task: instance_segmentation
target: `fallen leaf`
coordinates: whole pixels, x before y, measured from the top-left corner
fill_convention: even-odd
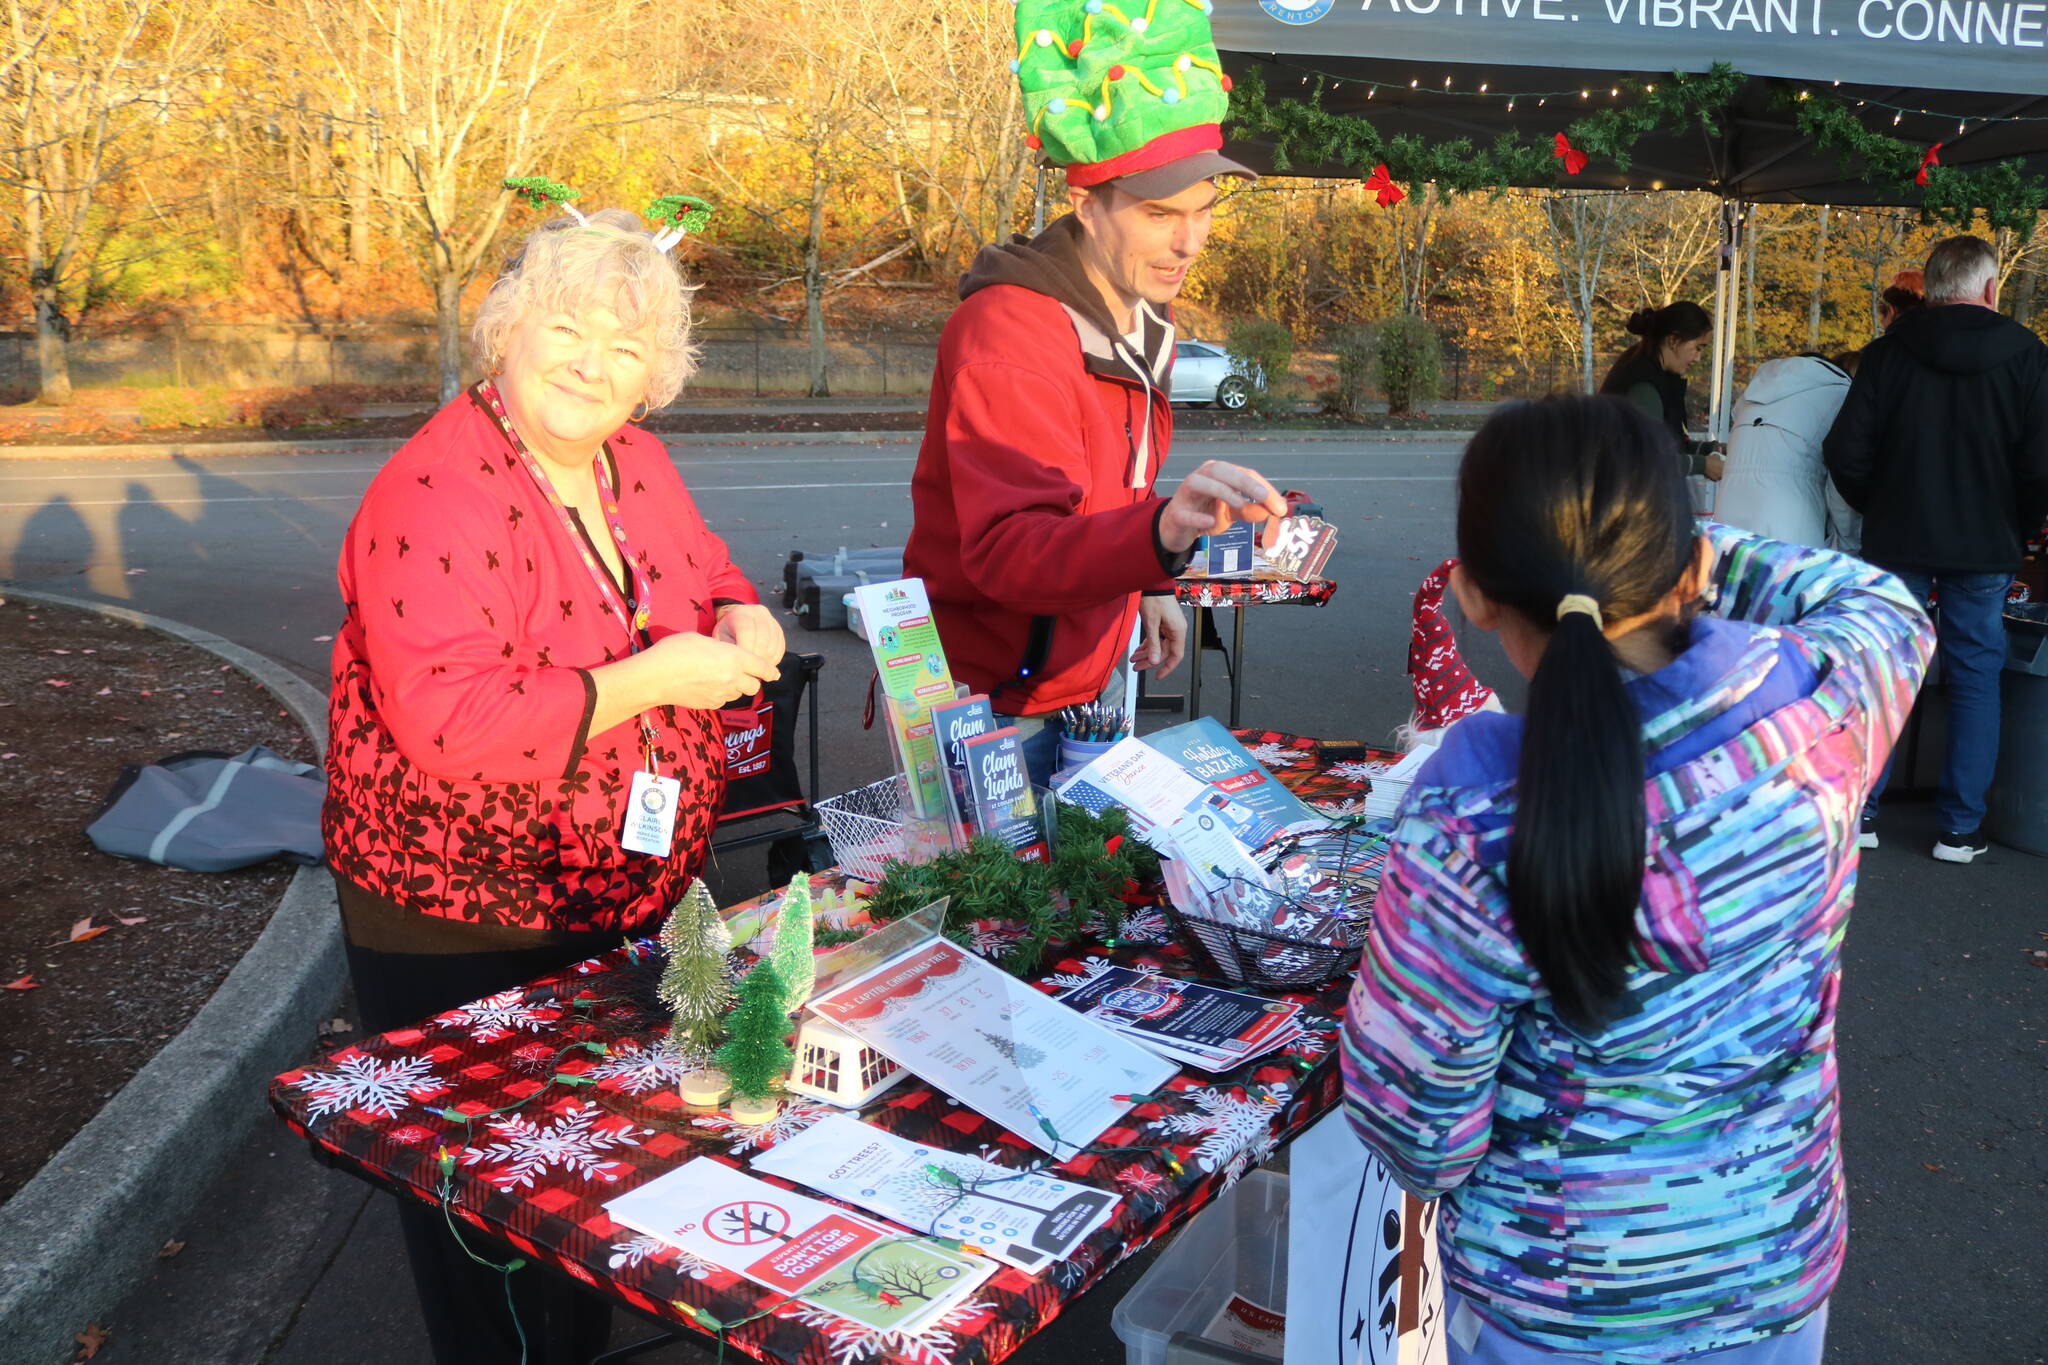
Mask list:
[[[103,687],[94,694],[97,696],[107,696],[112,694],[112,687]]]
[[[92,1359],[111,1336],[111,1332],[94,1323],[89,1323],[84,1331],[75,1334],[74,1339],[79,1344],[79,1354],[75,1359],[80,1361]]]
[[[70,655],[72,651],[65,649],[53,649],[49,653],[60,655]]]
[[[4,985],[1,989],[23,991],[37,988],[38,983],[34,982],[32,975],[24,975],[19,978]]]
[[[1929,1172],[1938,1173],[1944,1172],[1945,1168],[1941,1165],[1933,1163],[1922,1162],[1923,1168]]]
[[[333,635],[329,634],[325,634],[312,637],[317,642],[329,642],[333,640]]]
[[[87,941],[107,932],[111,926],[93,926],[92,918],[88,916],[75,922],[71,928],[68,938],[71,942]]]
[[[45,680],[46,685],[54,687],[66,687],[71,685],[70,680],[50,679]]]
[[[142,916],[132,917],[133,918],[117,916],[116,918],[121,925],[130,927],[142,924],[147,922],[147,918]]]
[[[125,571],[125,576],[131,576],[145,574],[148,570],[140,568],[132,568]]]
[[[167,1240],[157,1254],[159,1259],[168,1259],[174,1257],[186,1247],[187,1243],[181,1240]]]

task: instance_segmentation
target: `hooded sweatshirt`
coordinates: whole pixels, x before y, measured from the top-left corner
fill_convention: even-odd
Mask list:
[[[1857,814],[1909,710],[1933,647],[1927,617],[1897,578],[1844,555],[1772,542],[1714,525],[1715,582],[1685,651],[1663,670],[1629,679],[1645,750],[1646,865],[1623,995],[1603,1026],[1576,1028],[1559,1017],[1516,929],[1506,866],[1515,824],[1522,717],[1482,712],[1452,725],[1402,801],[1345,1027],[1342,1062],[1351,1125],[1411,1193],[1445,1197],[1439,1227],[1448,1278],[1499,1329],[1551,1351],[1626,1365],[1684,1359],[1792,1331],[1825,1301],[1839,1274],[1847,1235],[1834,1038],[1843,941],[1858,869]]]
[[[924,579],[953,674],[989,696],[996,712],[1035,716],[1099,696],[1119,655],[1127,651],[1141,593],[1168,590],[1187,557],[1165,551],[1156,529],[1165,503],[1151,491],[1172,435],[1168,377],[1174,343],[1171,319],[1140,303],[1134,340],[1124,337],[1081,266],[1079,221],[1069,214],[1034,237],[982,249],[959,285],[962,301],[942,333],[922,444],[912,482],[913,524],[906,550],[906,572]]]
[[[1716,495],[1715,519],[1773,539],[1811,546],[1854,550],[1852,527],[1832,525],[1829,478],[1822,459],[1822,443],[1848,391],[1851,378],[1842,369],[1819,357],[1797,356],[1768,361],[1758,368],[1732,413],[1726,470]],[[1853,518],[1845,503],[1840,512]]]
[[[1991,309],[1965,303],[1911,309],[1865,350],[1855,380],[1825,443],[1825,462],[1845,500],[1864,515],[1863,554],[1874,563],[1926,573],[2011,573],[2020,565],[2025,535],[2048,515],[2048,349],[2030,330]]]

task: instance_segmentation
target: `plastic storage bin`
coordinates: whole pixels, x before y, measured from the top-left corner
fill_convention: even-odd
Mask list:
[[[1196,1362],[1216,1362],[1220,1365],[1266,1365],[1271,1359],[1201,1339],[1201,1333],[1232,1295],[1241,1295],[1276,1312],[1285,1312],[1288,1241],[1288,1182],[1286,1176],[1259,1169],[1251,1173],[1188,1224],[1113,1310],[1112,1329],[1126,1347],[1126,1365],[1192,1365]]]

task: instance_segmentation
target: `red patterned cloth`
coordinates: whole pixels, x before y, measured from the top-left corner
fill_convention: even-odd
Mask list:
[[[334,648],[324,834],[330,866],[353,883],[411,909],[467,922],[549,929],[637,929],[678,899],[702,855],[723,799],[723,737],[712,712],[677,709],[649,713],[660,771],[683,781],[673,857],[662,859],[624,852],[617,839],[622,805],[642,747],[635,721],[588,734],[595,691],[587,670],[629,653],[628,628],[607,609],[602,589],[548,502],[487,413],[466,394],[445,407],[383,467],[367,491],[344,542],[338,576],[347,614]],[[619,513],[652,591],[650,637],[714,630],[716,601],[758,601],[756,593],[703,522],[659,439],[627,427],[608,444],[618,471]]]
[[[437,1203],[444,1180],[454,1217],[655,1317],[687,1326],[677,1299],[728,1322],[772,1308],[770,1314],[729,1334],[733,1347],[757,1359],[795,1365],[843,1365],[849,1361],[927,1365],[990,1365],[1005,1358],[1120,1261],[1183,1221],[1336,1104],[1341,1087],[1331,1051],[1349,982],[1281,997],[1311,1006],[1310,1032],[1287,1049],[1217,1078],[1181,1073],[1158,1101],[1137,1107],[1099,1141],[1137,1147],[1170,1143],[1180,1175],[1156,1152],[1084,1156],[1064,1167],[1075,1177],[1123,1196],[1116,1214],[1066,1261],[1035,1277],[1005,1266],[961,1307],[918,1334],[877,1337],[845,1319],[778,1298],[742,1277],[609,1220],[604,1203],[700,1154],[737,1164],[838,1109],[796,1099],[769,1125],[739,1126],[723,1115],[691,1115],[675,1096],[676,1065],[657,1050],[668,1019],[654,995],[661,959],[641,940],[574,969],[327,1055],[274,1079],[269,1100],[286,1122],[343,1167],[411,1196]],[[863,1119],[905,1137],[1021,1167],[1037,1158],[1030,1144],[912,1079],[860,1111]],[[1163,915],[1135,914],[1122,947],[1070,949],[1040,986],[1054,991],[1117,964],[1189,973],[1184,949],[1165,940]],[[1274,732],[1242,731],[1244,742],[1268,753],[1278,778],[1309,800],[1356,800],[1363,786],[1317,763],[1314,741]],[[444,1118],[445,1109],[477,1117],[468,1125]]]
[[[1181,602],[1205,607],[1295,603],[1317,606],[1325,605],[1338,587],[1333,580],[1319,578],[1306,580],[1256,578],[1234,579],[1183,578],[1175,580],[1175,596]]]
[[[1443,602],[1451,571],[1459,561],[1450,557],[1425,578],[1415,593],[1408,663],[1415,699],[1415,727],[1420,730],[1438,730],[1486,706],[1494,691],[1479,682],[1464,662],[1451,626],[1444,613]]]

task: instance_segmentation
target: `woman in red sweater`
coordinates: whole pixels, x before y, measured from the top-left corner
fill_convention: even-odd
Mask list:
[[[383,1032],[512,987],[652,929],[701,865],[722,799],[723,743],[713,710],[777,677],[783,632],[699,514],[661,442],[627,424],[635,408],[667,404],[693,367],[687,293],[676,266],[634,214],[609,211],[550,222],[532,235],[481,305],[473,337],[486,379],[445,407],[387,463],[369,488],[345,539],[338,575],[347,613],[334,652],[324,837],[340,900],[352,977],[365,1028]],[[438,1361],[518,1359],[519,1341],[498,1275],[479,1271],[449,1239],[436,1212],[407,1201],[407,1240]],[[604,1305],[524,1271],[514,1279],[529,1360],[578,1358],[604,1343]]]

